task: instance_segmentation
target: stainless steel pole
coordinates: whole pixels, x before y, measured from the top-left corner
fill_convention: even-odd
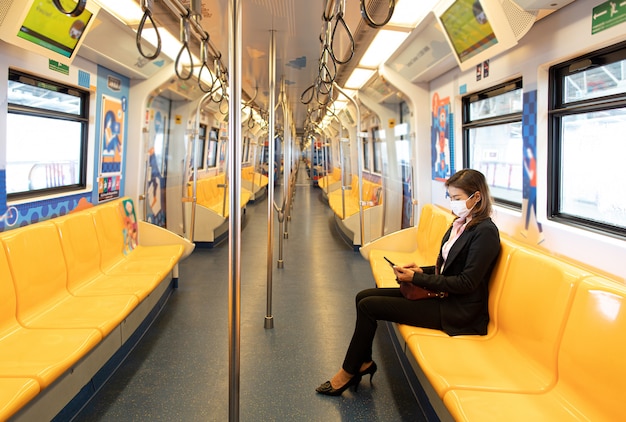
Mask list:
[[[268,144],[269,148],[268,165],[268,223],[267,246],[267,307],[264,326],[267,330],[273,328],[272,304],[273,253],[273,238],[274,230],[273,226],[274,218],[274,188],[275,178],[273,169],[274,169],[275,144],[274,140],[275,134],[275,110],[276,106],[275,89],[275,32],[273,29],[270,33],[269,60],[269,117]]]
[[[241,127],[241,69],[242,45],[241,2],[237,0],[232,0],[229,4],[229,71],[228,75],[229,87],[229,149],[230,165],[228,166],[230,183],[229,253],[229,331],[230,335],[229,348],[229,422],[239,422],[240,374],[240,332],[241,296],[240,292],[241,282],[241,209],[240,205],[241,179],[241,156],[242,152]]]
[[[283,173],[283,194],[286,199],[285,203],[284,216],[282,226],[284,239],[288,239],[288,222],[290,213],[291,201],[291,141],[292,143],[291,130],[288,108],[286,106],[287,102],[285,97],[284,86],[284,80],[281,90],[283,109],[283,123],[284,127],[283,132],[284,136]],[[281,247],[281,257],[282,255],[282,245]]]

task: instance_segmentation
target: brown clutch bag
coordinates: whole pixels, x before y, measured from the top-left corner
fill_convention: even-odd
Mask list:
[[[448,296],[448,292],[437,292],[422,288],[412,283],[408,282],[400,282],[400,291],[404,297],[410,300],[416,300],[432,298],[444,298]]]

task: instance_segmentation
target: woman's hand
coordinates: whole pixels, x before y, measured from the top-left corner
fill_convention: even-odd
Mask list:
[[[393,268],[396,278],[398,282],[413,282],[413,276],[416,272],[419,273],[423,272],[421,268],[414,263],[413,263],[402,266],[394,266]]]

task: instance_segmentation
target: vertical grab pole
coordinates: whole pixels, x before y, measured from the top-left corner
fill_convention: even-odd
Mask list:
[[[328,187],[330,179],[328,162],[327,161],[327,154],[326,141],[324,136],[322,132],[320,135],[321,140],[322,152],[323,165],[324,171],[324,176],[326,179],[326,192],[328,195]],[[318,177],[318,183],[321,178],[322,177]]]
[[[285,224],[285,219],[287,204],[287,196],[283,185],[282,193],[283,192],[282,198],[282,202],[281,207],[277,209],[278,213],[279,230],[278,247],[278,251],[277,268],[284,268],[283,252],[284,236],[283,236]],[[284,157],[286,149],[285,133],[285,129],[283,127],[283,137],[281,149],[282,153],[282,157]],[[285,171],[282,159],[276,163],[277,172],[276,170],[277,175],[280,174],[281,167],[284,175]],[[284,107],[281,96],[280,104]]]
[[[196,113],[196,123],[197,127],[194,127],[193,141],[191,146],[190,163],[192,167],[192,190],[190,222],[190,228],[189,239],[192,243],[194,241],[196,213],[197,197],[197,170],[195,152],[196,154],[197,141],[199,133],[199,112]],[[184,184],[185,190],[187,181],[184,179]],[[198,108],[198,112],[201,106],[199,103]],[[185,179],[187,174],[185,170]]]
[[[283,97],[282,102],[283,106],[284,138],[284,156],[283,160],[284,164],[283,177],[284,184],[283,188],[284,194],[284,198],[286,198],[285,205],[283,225],[283,238],[288,239],[288,221],[290,217],[291,199],[291,179],[291,144],[292,140],[291,133],[291,124],[287,107],[285,107],[286,101],[284,90],[284,80],[281,89]]]
[[[334,87],[350,101],[355,107],[356,112],[357,154],[358,191],[359,203],[360,229],[360,240],[359,245],[353,245],[355,246],[359,246],[363,244],[364,238],[364,218],[363,209],[362,184],[362,151],[363,147],[361,138],[365,136],[361,132],[361,127],[360,110],[357,102],[343,91],[341,87],[335,82]]]
[[[229,139],[230,157],[228,169],[230,182],[229,254],[229,331],[230,335],[229,346],[229,422],[239,422],[240,374],[240,314],[241,296],[240,291],[241,277],[241,209],[240,205],[241,179],[241,156],[242,152],[241,129],[241,44],[241,2],[237,0],[230,0],[229,5],[229,70],[228,74],[229,88]]]
[[[273,254],[273,235],[274,231],[273,227],[274,215],[274,164],[275,144],[274,140],[275,132],[275,110],[276,106],[275,91],[275,31],[271,29],[270,34],[269,59],[269,129],[268,133],[269,141],[268,172],[268,223],[267,246],[267,306],[264,326],[267,330],[273,328],[272,303]]]

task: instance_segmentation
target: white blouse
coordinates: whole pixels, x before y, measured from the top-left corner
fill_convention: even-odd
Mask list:
[[[471,221],[471,216],[469,216],[464,220],[459,218],[453,222],[453,227],[449,238],[446,242],[442,247],[442,257],[444,261],[441,268],[440,273],[442,273],[449,254],[451,248],[463,232],[468,223]]]

